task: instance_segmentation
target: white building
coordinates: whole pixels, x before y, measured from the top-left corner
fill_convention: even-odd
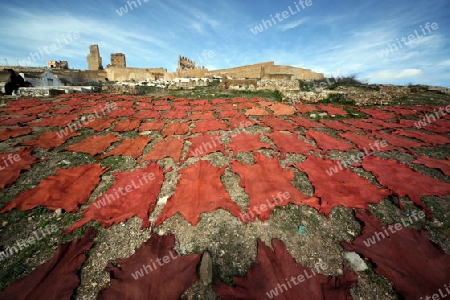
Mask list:
[[[64,86],[67,84],[63,81],[65,80],[61,80],[55,75],[49,71],[44,71],[46,72],[32,73],[20,73],[20,74],[24,79],[24,80],[29,82],[35,87],[57,86]]]

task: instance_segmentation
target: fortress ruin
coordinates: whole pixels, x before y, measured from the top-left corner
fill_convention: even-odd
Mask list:
[[[105,82],[108,81],[129,81],[138,83],[158,80],[171,81],[175,79],[197,79],[201,78],[218,79],[226,79],[228,87],[235,88],[277,89],[277,88],[293,90],[297,89],[298,84],[298,80],[315,80],[324,78],[323,73],[317,73],[311,70],[289,66],[277,65],[272,61],[259,63],[231,68],[215,70],[208,70],[207,68],[196,66],[196,62],[182,55],[178,56],[178,66],[175,72],[169,72],[164,68],[133,68],[127,67],[125,54],[121,53],[115,53],[111,54],[111,63],[103,69],[102,59],[98,45],[90,45],[88,55],[86,56],[88,68],[87,70],[69,70],[67,61],[48,61],[48,68],[26,67],[12,67],[19,73],[36,74],[44,72],[50,68],[52,73],[68,85],[75,85],[97,81]],[[0,77],[7,77],[6,71]],[[243,80],[247,80],[248,84],[242,84]],[[11,66],[5,66],[5,68],[11,68]],[[255,86],[255,82],[259,83]]]
[[[178,66],[177,71],[180,72],[187,70],[190,70],[197,69],[195,62],[185,57],[180,55],[179,58],[178,62]]]
[[[126,61],[125,54],[119,53],[113,53],[115,54],[111,54],[111,65],[106,66],[109,67],[111,67],[109,66],[120,68],[126,68]]]
[[[264,79],[297,80],[295,79],[307,80],[322,79],[324,74],[311,71],[313,70],[288,66],[276,65],[273,61],[260,63],[232,68],[215,70],[208,70],[207,68],[196,66],[196,62],[182,55],[178,56],[178,66],[175,72],[171,73],[164,68],[131,68],[126,66],[126,58],[124,53],[117,53],[111,54],[111,63],[103,70],[101,64],[101,58],[98,45],[90,45],[90,53],[87,58],[89,69],[91,71],[98,71],[96,80],[100,80],[107,78],[111,81],[133,81],[156,80],[160,79],[169,80],[176,78],[219,78],[226,76],[235,79]]]
[[[100,53],[98,45],[91,45],[90,48],[90,52],[87,56],[88,68],[88,70],[98,70],[103,69],[102,64],[102,58],[100,55]]]
[[[57,69],[69,69],[68,62],[66,61],[55,61],[49,60],[48,63],[47,67],[50,69],[56,68]]]

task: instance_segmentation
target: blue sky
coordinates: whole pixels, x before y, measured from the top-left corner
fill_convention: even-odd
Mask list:
[[[99,44],[104,66],[110,63],[110,53],[125,53],[128,67],[162,67],[175,72],[179,53],[210,69],[219,69],[272,60],[277,64],[307,68],[330,75],[338,76],[353,74],[372,83],[391,83],[396,84],[419,83],[450,87],[450,0],[381,0],[377,1],[337,0],[284,0],[241,1],[233,0],[212,1],[136,0],[132,1],[120,0],[35,1],[0,1],[4,3],[0,12],[0,65],[45,65],[47,60],[68,60],[70,68],[87,69],[86,57],[90,44]]]

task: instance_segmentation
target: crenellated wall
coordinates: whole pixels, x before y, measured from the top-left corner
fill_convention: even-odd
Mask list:
[[[126,67],[126,61],[125,54],[119,53],[115,53],[111,54],[111,64],[104,70],[102,66],[102,60],[98,45],[91,45],[89,49],[90,51],[87,57],[88,66],[88,70],[78,70],[52,69],[51,72],[56,75],[65,84],[80,84],[95,81],[135,81],[137,82],[162,79],[167,80],[172,80],[176,78],[209,78],[226,76],[235,80],[243,80],[247,79],[256,80],[266,79],[273,80],[300,80],[321,79],[324,77],[322,73],[317,73],[310,70],[290,66],[276,65],[273,61],[265,62],[225,69],[213,70],[209,70],[205,68],[196,66],[194,61],[184,56],[179,56],[177,72],[169,72],[164,68],[132,68]],[[39,76],[39,72],[47,72],[48,68],[16,67],[10,67],[18,72],[32,72]],[[0,72],[0,80],[4,77],[3,82],[7,81],[7,72]],[[257,87],[253,82],[252,86]]]
[[[167,70],[163,68],[145,68],[147,69],[139,68],[123,68],[109,67],[105,70],[107,75],[106,76],[109,81],[127,81],[132,80],[139,81],[152,80],[156,80],[160,78],[166,79]]]

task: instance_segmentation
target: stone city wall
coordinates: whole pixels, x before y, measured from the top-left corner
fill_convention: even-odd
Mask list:
[[[219,76],[226,75],[237,79],[246,78],[255,79],[261,77],[261,67],[267,68],[274,65],[274,62],[266,62],[250,65],[232,68],[209,71],[206,73],[206,77],[215,76]]]
[[[207,72],[208,74],[208,70],[206,69],[187,69],[185,70],[180,70],[176,72],[167,74],[168,80],[172,80],[176,78],[203,78],[208,77]]]
[[[145,68],[147,69],[140,68],[120,68],[110,67],[105,70],[107,75],[106,77],[110,81],[125,81],[132,80],[139,81],[152,80],[156,80],[160,78],[167,79],[167,70],[163,68]]]

